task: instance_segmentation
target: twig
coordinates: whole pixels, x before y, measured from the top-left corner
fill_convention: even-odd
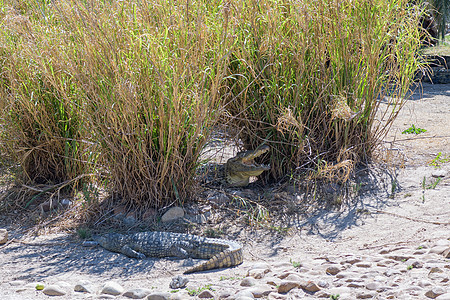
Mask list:
[[[375,212],[394,216],[397,217],[406,219],[417,222],[427,223],[437,225],[450,225],[450,222],[445,222],[431,221],[419,219],[413,218],[407,216],[403,216],[398,214],[393,213],[380,210],[376,210]],[[374,212],[372,211],[368,210],[370,211],[368,212]]]

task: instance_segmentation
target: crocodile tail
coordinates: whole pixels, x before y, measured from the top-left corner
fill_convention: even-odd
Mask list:
[[[235,266],[241,264],[243,261],[243,253],[241,248],[236,250],[226,250],[214,256],[207,261],[189,269],[184,272],[185,275],[190,273],[208,270],[212,269],[230,267]]]

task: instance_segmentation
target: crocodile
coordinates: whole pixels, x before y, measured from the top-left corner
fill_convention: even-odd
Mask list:
[[[226,180],[229,185],[235,187],[244,187],[249,184],[249,180],[251,176],[258,176],[263,172],[270,169],[270,165],[258,164],[255,163],[254,159],[269,151],[271,147],[263,144],[254,150],[250,150],[237,153],[235,157],[228,159],[228,160],[225,166],[225,170]]]
[[[186,270],[184,274],[213,269],[236,266],[243,262],[243,255],[242,246],[237,242],[221,239],[209,238],[188,234],[165,232],[141,232],[127,235],[115,233],[94,236],[93,240],[107,250],[123,254],[132,258],[142,259],[148,257],[170,257],[207,259],[207,261]]]

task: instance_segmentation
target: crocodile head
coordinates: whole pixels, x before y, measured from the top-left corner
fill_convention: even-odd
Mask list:
[[[226,164],[226,179],[228,183],[232,186],[236,186],[243,187],[249,185],[249,178],[252,176],[256,176],[260,175],[263,171],[271,169],[269,165],[257,164],[255,163],[254,159],[269,151],[270,147],[266,145],[262,145],[257,148],[258,149],[240,152],[234,157],[229,159]]]

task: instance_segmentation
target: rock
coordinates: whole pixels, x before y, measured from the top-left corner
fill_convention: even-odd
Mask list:
[[[379,289],[380,288],[380,284],[376,282],[371,282],[366,284],[366,289],[370,290],[374,290],[375,291]]]
[[[123,293],[124,292],[124,288],[121,285],[114,281],[108,281],[104,286],[101,292],[103,294],[115,295],[119,295]]]
[[[257,283],[256,279],[252,277],[247,277],[245,278],[241,281],[240,286],[249,287],[256,285]]]
[[[250,299],[254,299],[254,297],[252,293],[250,292],[252,291],[247,290],[243,290],[235,294],[234,298],[237,300],[238,299],[243,299],[247,298]]]
[[[266,274],[270,272],[270,270],[268,269],[252,269],[247,271],[247,277],[252,277],[256,279],[260,279],[264,277],[265,275]]]
[[[341,269],[335,266],[331,266],[327,268],[326,271],[327,274],[334,275],[338,274],[341,270]]]
[[[142,214],[142,219],[145,220],[152,221],[156,218],[157,214],[157,211],[155,209],[149,208],[144,212],[143,216]]]
[[[361,263],[357,263],[354,265],[360,268],[369,268],[373,265],[371,263],[367,262],[359,262]]]
[[[198,294],[197,297],[201,299],[206,299],[204,298],[210,299],[215,297],[213,293],[209,290],[204,290]]]
[[[400,275],[401,273],[400,271],[395,269],[389,268],[382,274],[388,277],[390,277],[394,275]]]
[[[147,300],[169,300],[171,297],[171,293],[165,292],[154,292],[147,296]]]
[[[444,177],[446,177],[448,172],[446,170],[442,169],[438,169],[433,171],[431,176],[435,178]]]
[[[318,282],[318,286],[322,288],[328,288],[330,284],[326,281],[325,280],[321,280]]]
[[[48,200],[41,204],[41,208],[42,212],[48,212],[58,207],[59,203],[58,199],[53,198],[53,199]]]
[[[115,206],[114,209],[113,214],[115,219],[119,220],[124,218],[127,212],[126,207],[124,206]]]
[[[448,248],[442,252],[442,255],[446,258],[450,258],[450,247]]]
[[[65,198],[61,200],[60,203],[64,208],[65,208],[71,205],[72,203],[73,202],[68,199]]]
[[[56,285],[49,285],[43,289],[43,293],[49,296],[61,296],[66,294],[66,290],[65,292],[60,286]]]
[[[8,283],[10,284],[10,285],[15,287],[18,286],[23,286],[27,283],[25,281],[21,280],[15,280]]]
[[[193,223],[200,224],[206,224],[207,222],[207,218],[205,214],[198,214],[196,215],[186,215],[185,219],[186,218],[189,221]]]
[[[347,287],[356,288],[361,288],[365,287],[364,283],[358,282],[352,282],[348,284]]]
[[[212,202],[210,203],[216,206],[220,206],[222,205],[230,202],[230,199],[226,194],[218,192],[211,196],[207,198],[207,201]]]
[[[81,281],[75,285],[74,290],[76,292],[91,293],[95,293],[95,290],[92,285],[89,281]]]
[[[370,299],[374,298],[377,294],[376,292],[361,292],[356,295],[357,300],[358,299]]]
[[[230,290],[223,290],[219,292],[219,299],[225,299],[229,298],[232,294]]]
[[[439,245],[432,247],[429,251],[429,253],[433,253],[441,255],[448,249],[448,246],[446,245]]]
[[[5,229],[0,229],[0,245],[5,244],[8,240],[8,231]]]
[[[122,222],[127,226],[132,226],[137,223],[136,214],[135,212],[128,212],[124,218],[123,218]]]
[[[303,280],[303,278],[298,275],[294,273],[290,273],[285,279],[288,281],[297,281],[299,282]]]
[[[296,288],[300,287],[300,283],[299,282],[291,281],[284,281],[282,282],[281,282],[278,288],[278,293],[279,293],[283,294],[288,292],[293,289]]]
[[[165,223],[166,222],[170,222],[180,218],[184,217],[184,210],[180,207],[171,207],[161,218],[161,222]]]
[[[301,284],[301,288],[306,291],[313,293],[314,293],[320,290],[320,288],[314,282],[310,281],[309,281],[304,284]]]
[[[178,289],[186,287],[186,286],[189,281],[190,280],[186,277],[179,275],[174,277],[173,277],[171,282],[169,285],[171,289]]]
[[[446,292],[442,287],[436,286],[426,292],[425,295],[426,296],[429,298],[434,299],[441,295],[446,293]]]
[[[258,285],[245,290],[251,292],[254,298],[261,298],[266,297],[271,293],[275,291],[274,287],[273,287],[269,285]]]
[[[417,268],[421,268],[423,267],[423,263],[419,261],[416,260],[412,262],[411,265],[412,267]]]
[[[151,294],[152,290],[144,288],[137,288],[126,291],[123,295],[123,296],[134,299],[142,299],[146,297],[147,295]]]
[[[111,295],[107,294],[101,294],[97,296],[96,299],[116,299],[116,296]]]

